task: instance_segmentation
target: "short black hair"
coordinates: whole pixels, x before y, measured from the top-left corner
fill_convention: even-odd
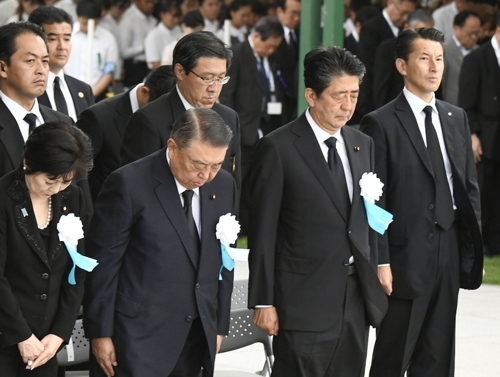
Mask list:
[[[274,16],[265,16],[260,19],[256,24],[254,28],[254,33],[259,33],[261,41],[265,41],[271,38],[279,38],[284,36],[284,30],[282,25],[278,18]]]
[[[113,7],[117,6],[119,9],[124,10],[130,6],[131,4],[131,0],[102,0],[101,3],[103,9],[108,10],[112,7]]]
[[[341,77],[345,75],[358,77],[360,83],[366,71],[364,64],[358,58],[348,51],[338,47],[332,46],[326,47],[320,46],[313,49],[305,56],[304,63],[304,75],[305,87],[313,90],[319,98],[325,89],[330,86],[331,82],[335,78]]]
[[[276,8],[280,8],[284,10],[285,12],[286,8],[286,4],[287,0],[277,0],[273,3],[275,3]],[[302,1],[300,0],[294,0],[300,2]]]
[[[160,0],[155,3],[153,14],[156,18],[160,18],[160,14],[163,13],[170,13],[174,15],[179,17],[182,15],[181,4],[179,0]]]
[[[28,138],[25,145],[23,155],[25,163],[25,174],[30,175],[38,173],[45,173],[51,179],[56,179],[60,177],[64,179],[70,178],[74,180],[85,178],[93,166],[93,162],[92,149],[89,137],[79,129],[62,121],[55,121],[45,123],[40,126],[35,128]]]
[[[201,108],[193,108],[186,111],[177,119],[173,126],[171,136],[180,149],[188,148],[190,143],[195,140],[199,140],[213,147],[226,147],[230,144],[233,134],[230,128],[218,113],[210,109],[199,107]]]
[[[263,17],[267,15],[267,8],[265,4],[258,0],[252,0],[251,5],[252,3],[252,13],[259,15]]]
[[[72,29],[73,25],[73,20],[70,14],[68,14],[65,10],[52,6],[41,6],[34,10],[29,16],[28,21],[34,23],[43,28],[44,25],[60,24],[64,23],[68,23]]]
[[[171,91],[175,87],[176,81],[176,77],[173,71],[172,66],[168,65],[163,65],[153,70],[145,79],[144,84],[149,90],[149,102],[151,102],[163,95]]]
[[[402,59],[407,62],[410,54],[413,50],[413,44],[416,39],[425,39],[435,41],[440,43],[443,47],[444,52],[444,36],[442,32],[434,28],[420,28],[418,29],[409,29],[402,31],[399,35],[396,40],[396,46],[395,51],[396,59]]]
[[[457,26],[461,28],[464,27],[464,26],[466,22],[469,17],[475,17],[479,19],[481,24],[482,24],[482,20],[480,16],[477,12],[470,10],[465,10],[460,12],[454,17],[453,24],[455,26]]]
[[[216,58],[226,60],[226,69],[230,66],[232,55],[232,51],[217,37],[213,33],[206,31],[199,31],[187,35],[180,39],[176,45],[173,52],[173,64],[174,68],[177,63],[181,65],[187,74],[197,65],[200,58]]]
[[[25,21],[20,21],[18,22],[13,22],[6,25],[0,27],[0,60],[4,62],[10,67],[11,59],[12,55],[16,52],[18,47],[16,43],[17,37],[23,34],[27,33],[31,33],[42,38],[46,44],[46,37],[43,29],[39,26],[31,22]]]
[[[193,29],[201,26],[204,27],[205,25],[204,18],[201,13],[197,10],[195,10],[187,13],[184,17],[182,22],[181,23],[188,27]]]
[[[77,4],[76,10],[77,16],[90,19],[100,19],[102,10],[101,4],[94,0],[80,0]]]

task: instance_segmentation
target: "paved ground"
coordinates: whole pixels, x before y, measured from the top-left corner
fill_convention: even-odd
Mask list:
[[[500,286],[484,285],[479,289],[475,291],[461,290],[460,295],[457,319],[456,364],[456,370],[455,377],[498,377],[500,373]],[[261,345],[253,345],[242,349],[218,355],[216,362],[216,370],[222,372],[224,377],[238,375],[227,371],[231,370],[254,372],[261,370],[264,363],[264,352]],[[243,279],[247,277],[248,271],[246,263],[237,262],[235,279]],[[370,343],[369,356],[372,349],[375,338],[374,330],[370,335]],[[366,364],[370,366],[370,356]]]

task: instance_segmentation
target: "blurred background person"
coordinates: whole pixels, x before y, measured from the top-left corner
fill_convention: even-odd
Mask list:
[[[230,20],[230,25],[229,29],[230,37],[230,41],[229,45],[232,46],[244,42],[248,35],[248,29],[246,25],[251,14],[252,8],[251,0],[234,0],[231,4],[226,7],[225,14],[219,30],[217,32],[217,36],[224,41],[224,20]]]
[[[220,15],[220,11],[221,7],[219,0],[199,0],[199,7],[198,9],[203,16],[205,24],[204,31],[209,31],[215,34],[220,27],[218,19]]]
[[[85,208],[84,197],[80,189],[70,182],[85,177],[92,166],[91,148],[88,137],[75,127],[59,121],[46,123],[36,128],[26,142],[23,163],[19,168],[0,179],[0,294],[2,301],[0,308],[0,367],[2,377],[30,376],[43,377],[57,377],[57,362],[56,353],[63,342],[68,342],[78,315],[83,295],[84,271],[76,267],[76,284],[70,284],[68,280],[73,263],[65,244],[58,239],[58,226],[61,216],[71,214],[85,220]],[[77,249],[78,253],[84,253],[83,239],[79,239]],[[79,232],[76,223],[71,232]],[[83,224],[84,236],[87,224]]]
[[[267,7],[259,0],[251,0],[251,12],[248,18],[246,23],[247,29],[250,33],[254,27],[259,20],[263,17],[267,15]]]
[[[11,16],[15,15],[16,11],[18,8],[19,4],[18,0],[2,0],[4,1],[0,1],[0,26],[6,25],[8,20]]]
[[[165,48],[162,54],[161,65],[172,65],[173,57],[173,52],[178,41],[183,37],[189,34],[194,32],[201,31],[204,27],[204,19],[199,11],[195,10],[187,13],[181,23],[182,35],[175,40],[168,44]]]
[[[15,14],[8,18],[7,23],[21,21],[27,21],[30,15],[33,11],[39,7],[44,5],[44,0],[19,0],[19,5],[17,9]]]
[[[79,1],[80,0],[59,0],[54,3],[54,6],[64,10],[65,11],[71,16],[75,23],[77,19],[77,15],[76,8]]]
[[[100,26],[105,29],[112,33],[117,42],[119,39],[119,24],[124,13],[129,8],[131,4],[131,0],[103,0],[102,5],[104,15],[101,19]]]
[[[162,54],[166,46],[181,36],[182,32],[179,24],[182,19],[182,11],[178,0],[161,0],[155,4],[155,9],[154,14],[158,17],[160,21],[157,26],[148,33],[144,41],[146,61],[149,68],[154,69],[160,66]]]
[[[364,24],[375,16],[379,15],[380,11],[376,7],[372,6],[365,6],[358,9],[355,14],[354,25],[354,29],[352,29],[349,35],[346,31],[344,42],[344,47],[353,54],[357,56],[359,53],[358,47],[359,39],[359,35]]]

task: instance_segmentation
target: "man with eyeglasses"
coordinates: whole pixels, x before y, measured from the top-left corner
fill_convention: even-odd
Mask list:
[[[173,68],[177,81],[176,87],[170,92],[143,107],[134,113],[127,124],[123,137],[121,149],[122,166],[152,153],[164,147],[170,136],[173,124],[186,110],[197,107],[202,107],[211,109],[218,113],[233,132],[233,137],[227,151],[222,168],[232,174],[239,188],[241,184],[240,159],[240,126],[237,113],[233,110],[216,102],[223,86],[230,80],[226,74],[231,62],[232,53],[219,38],[210,32],[194,32],[180,39],[173,52]]]

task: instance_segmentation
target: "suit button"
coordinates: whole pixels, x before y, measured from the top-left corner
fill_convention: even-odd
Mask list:
[[[199,289],[201,285],[199,284],[201,283],[197,283],[195,286],[195,289]]]
[[[40,299],[44,301],[47,300],[47,295],[46,294],[42,294],[40,297]]]
[[[432,239],[433,237],[433,233],[429,233],[428,235],[428,239]]]
[[[434,209],[434,205],[432,204],[431,203],[428,207],[429,210],[433,210]]]
[[[188,316],[185,318],[187,322],[190,322],[192,319],[192,317],[190,316]]]
[[[49,274],[47,273],[43,273],[41,277],[45,280],[49,278]]]

